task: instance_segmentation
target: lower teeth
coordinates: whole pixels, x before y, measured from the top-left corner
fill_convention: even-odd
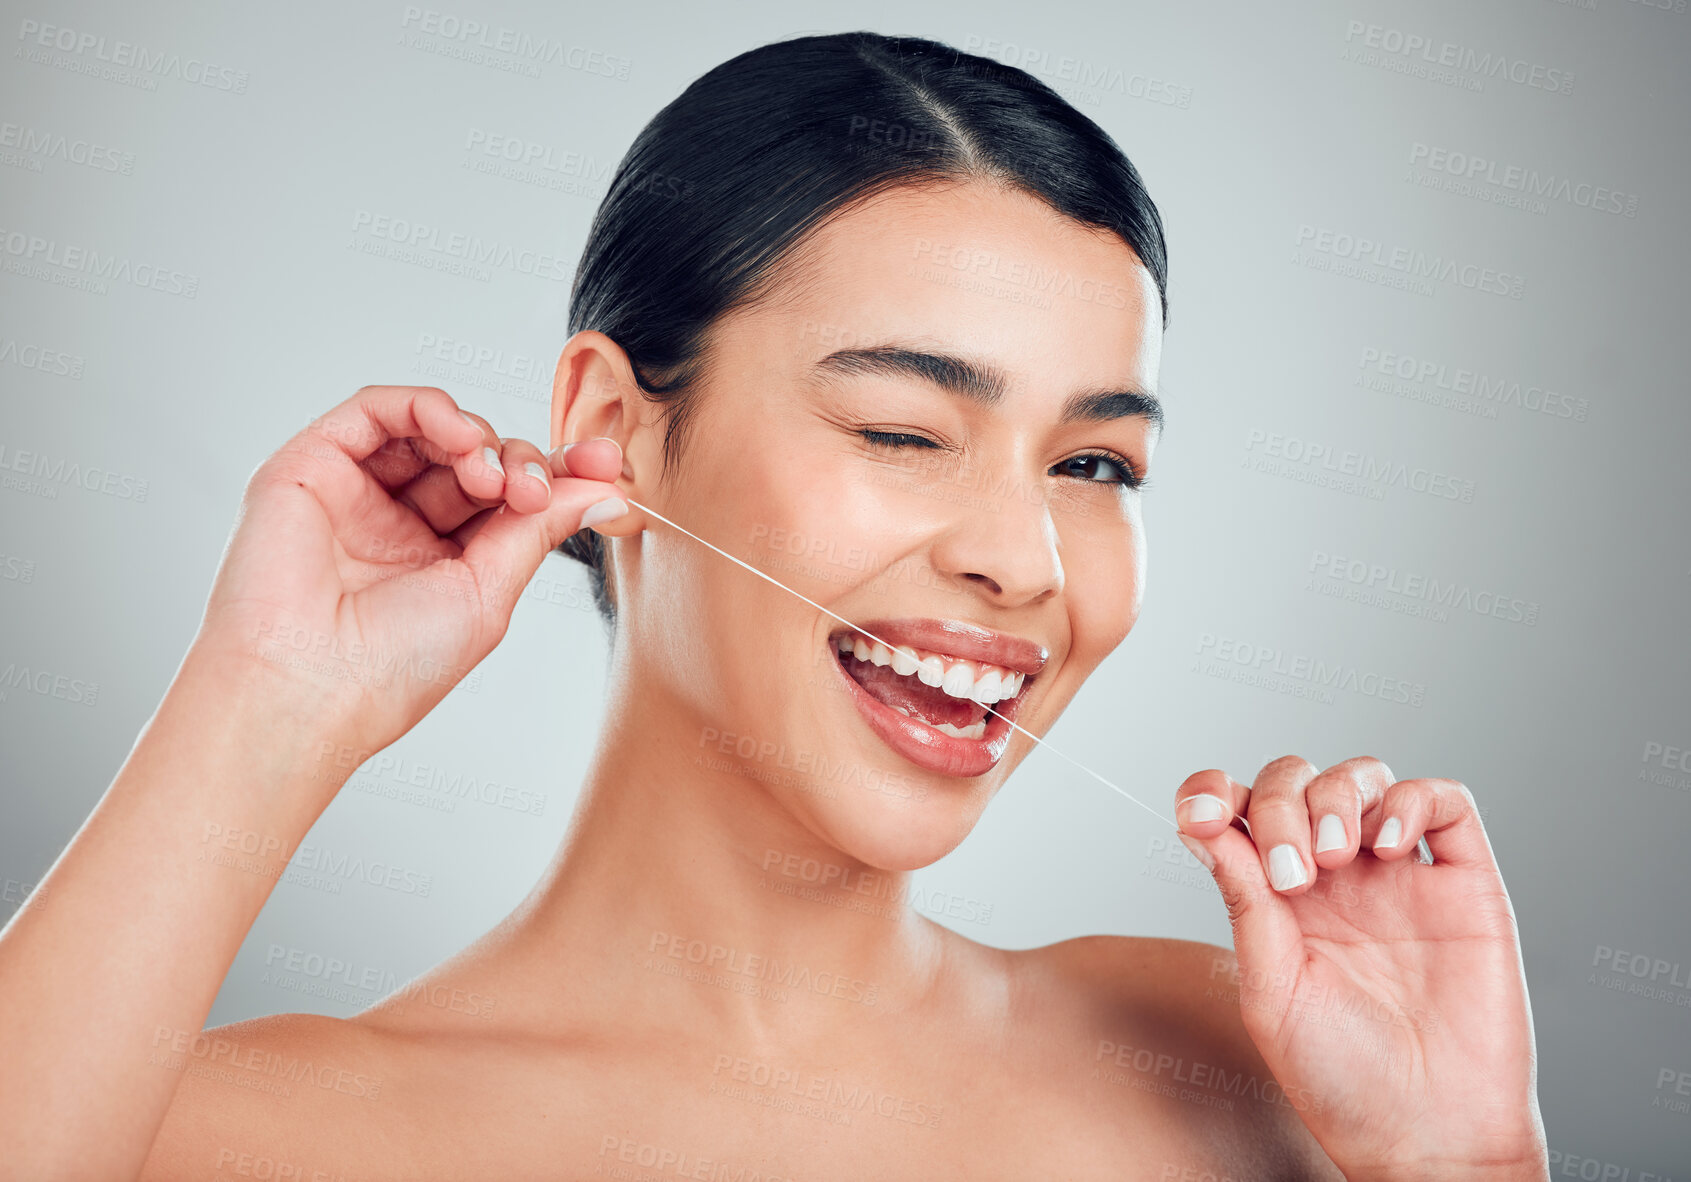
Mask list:
[[[987,722],[984,717],[969,726],[960,728],[947,722],[931,723],[919,718],[908,709],[902,706],[895,706],[899,712],[951,736],[968,739],[979,739],[983,737]]]

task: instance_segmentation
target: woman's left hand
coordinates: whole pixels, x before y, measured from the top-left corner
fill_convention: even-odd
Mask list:
[[[1273,1075],[1323,1148],[1349,1179],[1549,1179],[1547,1149],[1537,1098],[1533,1031],[1514,914],[1468,788],[1449,778],[1397,780],[1377,758],[1354,758],[1320,771],[1301,757],[1272,760],[1247,788],[1217,769],[1198,772],[1181,784],[1175,805],[1183,840],[1216,877],[1233,924],[1243,1023]],[[1415,855],[1423,834],[1435,860],[1429,865]]]

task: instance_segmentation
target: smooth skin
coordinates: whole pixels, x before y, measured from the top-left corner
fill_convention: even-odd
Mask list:
[[[826,225],[795,262],[781,298],[723,319],[676,469],[663,470],[663,418],[637,391],[626,354],[600,332],[572,336],[556,369],[551,439],[567,456],[499,435],[437,388],[365,387],[255,471],[198,634],[154,717],[86,825],[0,938],[0,1178],[525,1178],[665,1176],[1368,1179],[1548,1178],[1524,979],[1508,901],[1467,791],[1453,781],[1396,781],[1378,760],[1352,760],[1321,773],[1297,759],[1274,760],[1246,788],[1214,769],[1179,787],[1181,831],[1215,864],[1239,953],[1197,942],[1094,935],[1018,952],[978,944],[901,905],[910,872],[956,847],[1032,744],[1019,734],[992,773],[968,781],[921,771],[878,742],[841,689],[827,637],[836,622],[634,509],[593,526],[608,540],[618,617],[601,730],[564,843],[542,880],[500,927],[390,998],[350,1019],[278,1014],[198,1034],[229,965],[291,853],[352,770],[342,752],[372,753],[408,732],[505,634],[513,604],[546,553],[606,497],[649,505],[849,619],[915,615],[963,619],[1040,641],[1051,655],[1018,720],[1041,735],[1137,619],[1147,563],[1140,496],[1118,477],[1150,469],[1157,431],[1141,418],[1062,423],[1064,401],[1075,391],[1155,387],[1161,332],[1154,285],[1132,250],[1017,193],[979,183],[882,195]],[[903,375],[814,371],[833,349],[890,341],[965,356],[1004,371],[1005,395],[990,407]],[[1273,848],[1288,844],[1313,882],[1277,892],[1265,877]],[[1326,813],[1339,814],[1345,845],[1312,853]],[[1402,822],[1398,847],[1364,850],[1389,814]],[[1089,279],[1040,300],[1027,275]],[[725,734],[787,757],[747,760]],[[782,539],[826,540],[802,562]],[[1439,864],[1406,858],[1424,832]],[[827,886],[785,867],[829,867]],[[378,678],[401,654],[411,675]]]

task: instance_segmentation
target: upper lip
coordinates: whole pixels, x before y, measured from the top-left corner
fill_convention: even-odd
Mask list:
[[[837,629],[831,636],[852,632],[863,634],[871,641],[877,638],[893,645],[904,645],[950,656],[999,666],[1031,676],[1038,674],[1048,660],[1049,652],[1045,646],[1030,639],[998,632],[981,625],[962,621],[930,618],[869,619],[851,628]]]

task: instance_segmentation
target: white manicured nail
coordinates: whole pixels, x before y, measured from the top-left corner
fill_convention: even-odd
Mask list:
[[[619,497],[608,497],[588,507],[581,518],[581,528],[590,528],[616,519],[628,513],[628,505]]]
[[[549,488],[549,475],[544,467],[539,463],[531,461],[524,464],[524,470],[544,487]]]
[[[1195,839],[1182,833],[1177,833],[1179,839],[1199,862],[1204,865],[1207,870],[1214,871],[1217,861],[1207,848]]]
[[[1186,819],[1195,823],[1220,819],[1225,813],[1225,804],[1220,798],[1207,794],[1201,794],[1190,798],[1182,804]]]
[[[1271,882],[1275,890],[1284,891],[1293,889],[1304,884],[1307,880],[1307,873],[1297,850],[1292,844],[1282,844],[1274,847],[1270,852],[1269,865]]]
[[[1387,849],[1396,847],[1402,840],[1402,826],[1400,820],[1395,817],[1391,817],[1382,825],[1374,845],[1374,849]]]
[[[482,456],[486,465],[501,475],[505,473],[498,453],[491,447],[483,447]]]
[[[1325,852],[1329,850],[1344,848],[1347,844],[1346,830],[1342,819],[1337,814],[1326,814],[1319,821],[1315,853]]]

